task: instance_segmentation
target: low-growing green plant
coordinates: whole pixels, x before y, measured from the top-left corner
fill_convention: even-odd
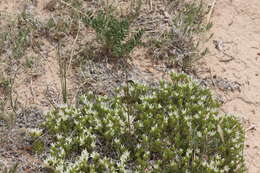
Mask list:
[[[155,52],[155,57],[159,58],[163,58],[167,57],[170,61],[174,63],[181,68],[181,70],[188,73],[192,71],[192,66],[194,62],[201,58],[207,53],[207,48],[202,51],[199,48],[199,44],[203,41],[201,34],[210,29],[212,25],[211,23],[207,24],[205,21],[205,17],[208,13],[205,6],[204,2],[202,1],[187,2],[183,1],[174,1],[170,6],[174,6],[172,10],[173,16],[172,27],[170,32],[165,33],[164,38],[157,40],[152,41],[154,47],[151,51]]]
[[[209,90],[202,88],[194,81],[189,77],[184,74],[172,74],[172,82],[161,81],[159,85],[154,87],[136,84],[130,84],[120,89],[118,89],[114,97],[96,96],[91,93],[81,96],[79,107],[68,106],[64,105],[50,112],[46,115],[46,119],[43,125],[49,132],[52,137],[53,141],[50,148],[50,156],[45,160],[47,164],[58,172],[68,172],[72,173],[83,172],[146,172],[203,173],[243,173],[245,169],[243,154],[244,140],[244,131],[239,121],[236,117],[228,115],[222,116],[218,115],[218,104],[213,98]]]
[[[0,120],[2,120],[6,121],[9,128],[10,128],[15,124],[17,113],[16,111],[17,107],[17,96],[15,99],[13,96],[13,87],[16,77],[18,71],[20,67],[18,67],[14,73],[14,76],[12,77],[8,76],[8,78],[6,72],[5,74],[5,69],[2,69],[2,75],[4,76],[0,76],[0,90],[1,90],[3,95],[2,96],[0,103]],[[12,112],[8,111],[8,107],[9,105],[12,109]]]
[[[109,56],[120,58],[123,57],[127,57],[132,50],[137,46],[141,44],[141,38],[143,34],[144,30],[139,30],[130,37],[129,35],[130,33],[130,28],[131,20],[132,16],[128,18],[129,17],[122,18],[118,18],[113,15],[113,10],[110,9],[106,11],[100,10],[96,16],[89,15],[83,19],[83,22],[87,25],[93,28],[96,32],[98,41],[102,44],[104,49],[105,53]]]
[[[1,29],[0,38],[0,55],[5,54],[9,57],[9,58],[18,60],[26,54],[26,50],[31,46],[35,46],[37,45],[33,45],[33,40],[40,34],[41,30],[42,27],[40,22],[36,20],[33,16],[25,11],[21,12],[17,17],[12,20],[10,20],[8,24]]]
[[[14,173],[18,172],[18,163],[15,164],[11,167],[10,168],[4,167],[2,171],[1,170],[1,166],[0,169],[1,173]]]
[[[171,41],[172,39],[171,44],[173,45],[175,52],[175,57],[180,65],[181,65],[183,71],[188,71],[191,69],[192,63],[205,55],[205,54],[207,50],[202,51],[201,53],[198,47],[201,40],[198,39],[198,34],[210,29],[211,25],[211,23],[209,24],[205,24],[204,20],[207,13],[204,6],[202,1],[200,1],[200,3],[195,2],[189,3],[184,4],[183,8],[174,19],[173,22],[173,28],[171,34],[170,32]]]
[[[30,138],[27,138],[31,141],[33,141],[32,144],[32,146],[33,152],[38,153],[42,153],[44,150],[44,143],[41,139],[42,135],[42,130],[37,128],[28,128],[27,131],[27,133]]]

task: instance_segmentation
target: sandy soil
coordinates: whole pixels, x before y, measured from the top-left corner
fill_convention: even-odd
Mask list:
[[[201,61],[206,64],[205,66],[211,71],[211,75],[225,78],[231,81],[235,81],[241,84],[241,92],[223,92],[219,90],[216,90],[217,93],[223,96],[225,102],[222,109],[227,113],[238,115],[244,119],[246,123],[246,138],[245,153],[249,173],[260,173],[260,0],[254,0],[247,1],[241,0],[217,0],[212,18],[212,21],[214,25],[211,31],[214,35],[210,43],[210,54]]]

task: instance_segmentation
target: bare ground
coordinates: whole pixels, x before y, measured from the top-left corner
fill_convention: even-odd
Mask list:
[[[211,32],[215,34],[210,42],[210,54],[201,61],[201,65],[209,71],[208,76],[225,78],[230,81],[236,81],[240,86],[240,91],[228,92],[224,92],[219,89],[215,89],[216,93],[222,95],[224,103],[223,107],[223,111],[243,117],[246,123],[246,135],[245,154],[249,173],[260,173],[260,0],[254,0],[247,1],[241,0],[225,0],[219,1],[217,0],[212,18],[213,24],[214,24]]]

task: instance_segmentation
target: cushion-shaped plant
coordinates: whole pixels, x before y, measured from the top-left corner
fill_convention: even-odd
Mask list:
[[[219,106],[212,96],[209,90],[201,87],[189,77],[184,74],[172,74],[172,82],[162,81],[158,86],[154,87],[136,84],[130,84],[118,90],[114,97],[96,96],[91,93],[82,96],[79,107],[66,106],[62,106],[55,110],[49,112],[46,116],[45,126],[53,137],[53,142],[50,149],[50,156],[46,159],[46,163],[60,172],[68,172],[72,173],[83,172],[133,172],[198,173],[243,173],[245,169],[243,154],[244,140],[244,131],[240,122],[232,115],[219,116],[217,110]]]

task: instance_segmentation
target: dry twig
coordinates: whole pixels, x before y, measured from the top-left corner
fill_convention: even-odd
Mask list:
[[[253,125],[251,126],[244,131],[247,132],[251,130],[255,130],[257,128],[255,127],[257,126]]]
[[[216,3],[216,0],[214,0],[212,4],[209,12],[207,18],[206,24],[209,24],[213,11],[214,8]]]

